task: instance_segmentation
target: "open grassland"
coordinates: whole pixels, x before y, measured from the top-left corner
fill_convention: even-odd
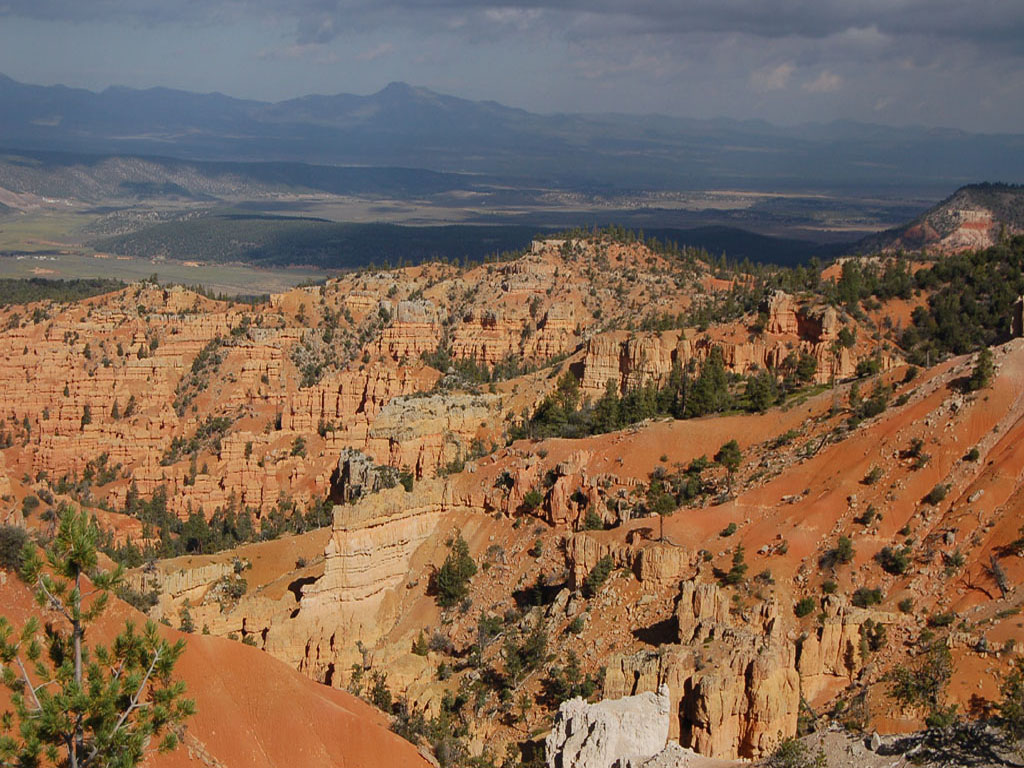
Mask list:
[[[95,217],[74,211],[48,210],[32,213],[17,213],[0,216],[0,251],[44,252],[67,249],[79,250],[81,246],[79,233],[81,228]]]

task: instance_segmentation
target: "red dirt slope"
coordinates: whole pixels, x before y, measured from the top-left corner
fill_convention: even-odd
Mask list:
[[[209,636],[189,635],[187,649],[176,670],[188,687],[188,695],[196,700],[197,715],[188,721],[184,745],[173,753],[152,757],[146,764],[159,768],[193,765],[221,768],[381,768],[429,766],[414,746],[389,731],[383,714],[348,693],[320,685],[263,652],[234,641]],[[20,627],[33,603],[28,589],[12,574],[0,572],[0,604],[3,614]],[[142,616],[116,600],[98,629],[103,636],[123,625],[125,617],[142,623]],[[7,709],[6,689],[0,692],[0,711]],[[177,631],[161,626],[161,632],[170,637],[181,636]]]

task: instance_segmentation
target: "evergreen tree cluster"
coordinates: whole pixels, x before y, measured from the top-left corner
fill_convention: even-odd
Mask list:
[[[559,378],[555,390],[542,400],[531,415],[525,415],[520,423],[509,428],[509,439],[560,437],[574,438],[615,431],[647,419],[665,417],[688,419],[740,409],[749,412],[763,412],[791,393],[812,381],[817,367],[816,358],[806,353],[791,353],[780,371],[767,370],[744,376],[730,374],[726,369],[721,347],[713,346],[697,373],[694,361],[685,367],[676,362],[663,386],[659,387],[653,382],[631,389],[620,396],[616,381],[609,379],[603,394],[593,402],[582,399],[578,382],[570,370]]]
[[[275,507],[260,516],[251,508],[239,508],[233,500],[225,510],[218,507],[208,519],[202,509],[192,511],[184,521],[167,508],[168,493],[165,486],[159,486],[148,500],[142,499],[133,483],[126,497],[124,513],[143,521],[142,545],[132,540],[119,544],[114,543],[112,531],[101,534],[100,549],[115,561],[129,568],[140,566],[149,560],[174,557],[186,554],[212,554],[248,543],[275,539],[288,533],[300,533],[329,525],[333,523],[332,504],[328,499],[312,503],[304,510],[283,497]]]
[[[1024,294],[1024,236],[1016,236],[991,248],[943,256],[931,268],[919,270],[914,276],[915,287],[931,292],[927,307],[918,307],[912,315],[913,325],[905,330],[900,345],[907,351],[910,361],[918,365],[935,362],[950,354],[966,354],[1006,340],[1010,337],[1012,309],[1017,298]]]

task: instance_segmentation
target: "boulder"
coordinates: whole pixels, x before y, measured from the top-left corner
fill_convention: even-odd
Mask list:
[[[552,731],[545,742],[547,768],[624,768],[638,765],[663,751],[668,738],[670,704],[667,686],[662,685],[656,693],[650,692],[590,704],[581,698],[575,698],[563,703],[555,717]]]

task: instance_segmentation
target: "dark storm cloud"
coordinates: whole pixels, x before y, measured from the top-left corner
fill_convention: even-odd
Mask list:
[[[290,24],[299,42],[326,43],[351,27],[378,23],[428,25],[433,18],[441,29],[451,31],[450,15],[459,14],[496,26],[518,14],[551,15],[592,34],[740,34],[765,38],[799,37],[822,38],[853,28],[874,28],[884,35],[944,38],[982,45],[993,44],[1024,54],[1024,15],[1017,0],[631,0],[522,0],[510,4],[468,0],[237,0],[9,0],[0,3],[0,15],[57,21],[129,21],[149,25],[173,22],[189,23],[248,18],[270,18]]]

